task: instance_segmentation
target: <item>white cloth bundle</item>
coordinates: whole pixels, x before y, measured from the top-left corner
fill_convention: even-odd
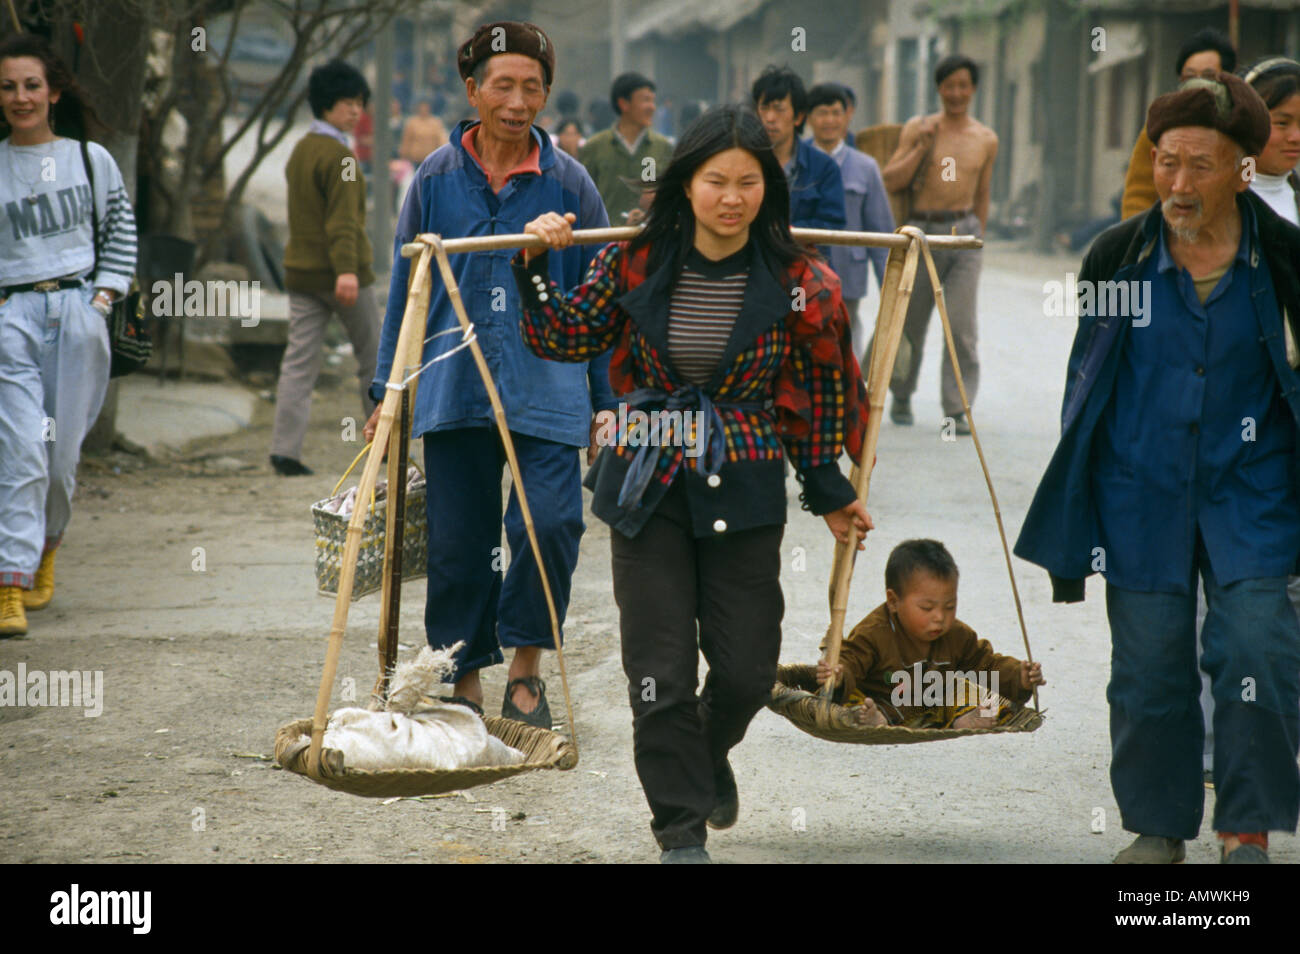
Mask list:
[[[379,712],[356,708],[344,708],[334,712],[324,735],[324,746],[342,751],[346,768],[372,771],[403,769],[456,769],[480,766],[512,765],[524,761],[524,755],[488,733],[484,722],[467,707],[440,703],[426,704],[410,715],[394,712]]]
[[[354,508],[358,487],[354,486],[317,504],[320,509],[349,518]],[[424,484],[424,475],[413,465],[409,465],[407,473],[407,491],[408,495]],[[380,480],[375,484],[374,498],[377,503],[386,498],[387,490],[386,480]]]
[[[454,671],[454,655],[464,643],[458,643],[448,649],[435,652],[426,644],[414,660],[397,665],[390,684],[388,712],[346,707],[333,712],[323,737],[323,747],[341,751],[346,768],[370,771],[402,769],[446,770],[484,766],[513,765],[525,761],[525,755],[490,734],[482,720],[468,707],[438,702],[429,698],[443,679]]]

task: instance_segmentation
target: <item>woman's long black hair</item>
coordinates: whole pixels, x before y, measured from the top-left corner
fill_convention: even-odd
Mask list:
[[[630,242],[629,251],[649,246],[648,272],[671,260],[673,268],[674,283],[694,242],[695,218],[685,190],[700,166],[715,154],[734,148],[741,148],[756,157],[764,177],[764,196],[755,220],[750,224],[750,238],[771,262],[786,266],[813,253],[793,240],[789,230],[789,190],[785,176],[760,119],[749,105],[716,106],[699,117],[684,131],[668,165],[657,178],[656,191],[644,229]]]

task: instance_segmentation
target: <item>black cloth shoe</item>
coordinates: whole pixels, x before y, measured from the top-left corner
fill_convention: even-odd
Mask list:
[[[312,475],[314,471],[296,459],[274,455],[270,455],[270,462],[276,473],[282,476],[301,476]]]
[[[502,706],[502,717],[518,721],[548,730],[552,728],[552,719],[545,693],[545,683],[540,677],[530,676],[510,680],[507,685]],[[530,712],[525,713],[512,702],[513,687],[522,683],[538,700],[536,707]]]
[[[711,859],[706,849],[702,846],[690,846],[663,850],[660,859],[660,864],[712,864]]]
[[[910,405],[910,398],[906,399],[902,399],[895,397],[892,402],[890,412],[890,419],[895,425],[906,426],[911,426],[914,422],[914,417]]]
[[[715,771],[715,797],[713,809],[707,820],[708,827],[717,830],[729,829],[736,823],[738,816],[738,792],[734,774],[728,762],[724,760],[722,766]]]

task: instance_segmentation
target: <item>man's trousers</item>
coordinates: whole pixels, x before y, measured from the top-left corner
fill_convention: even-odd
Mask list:
[[[1200,665],[1210,677],[1213,696],[1213,758],[1216,800],[1213,827],[1220,832],[1294,831],[1300,811],[1300,773],[1296,761],[1300,737],[1300,624],[1288,598],[1286,577],[1247,579],[1221,587],[1214,578],[1203,546],[1198,541],[1196,567],[1202,576],[1208,610],[1202,632]],[[1112,747],[1111,781],[1125,830],[1185,840],[1197,837],[1203,812],[1202,750],[1205,728],[1199,698],[1201,688],[1196,649],[1197,593],[1194,579],[1188,594],[1134,592],[1107,584],[1107,607],[1112,637],[1112,670],[1108,690]]]
[[[325,330],[332,314],[338,315],[350,340],[358,366],[358,377],[363,413],[367,418],[376,406],[368,392],[374,376],[382,318],[378,311],[372,286],[359,288],[356,303],[347,307],[340,305],[330,293],[289,292],[290,318],[288,341],[282,361],[277,385],[275,415],[270,454],[300,461],[309,421],[312,393],[322,367]]]
[[[502,480],[507,458],[495,428],[484,426],[432,432],[423,435],[427,487],[428,555],[426,630],[429,645],[437,650],[465,640],[451,682],[470,672],[503,661],[502,647],[536,646],[554,649],[550,618],[537,565],[526,531],[516,489],[512,488],[503,523],[509,550],[509,569],[502,543]],[[584,526],[578,447],[511,432],[524,487],[549,580],[559,623],[563,625]]]

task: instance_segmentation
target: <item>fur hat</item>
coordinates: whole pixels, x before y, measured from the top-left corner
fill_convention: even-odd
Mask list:
[[[1247,83],[1231,73],[1219,72],[1215,79],[1197,78],[1186,81],[1177,90],[1158,97],[1149,107],[1147,118],[1147,132],[1152,142],[1157,143],[1165,130],[1183,126],[1202,126],[1218,130],[1237,143],[1249,156],[1258,156],[1266,146],[1271,134],[1271,120],[1267,107],[1257,92]]]
[[[534,58],[542,64],[547,88],[552,85],[555,65],[555,54],[554,47],[545,32],[532,23],[519,21],[499,21],[480,26],[471,38],[459,48],[457,59],[458,72],[462,79],[468,79],[479,64],[491,56],[502,53],[514,53]]]

